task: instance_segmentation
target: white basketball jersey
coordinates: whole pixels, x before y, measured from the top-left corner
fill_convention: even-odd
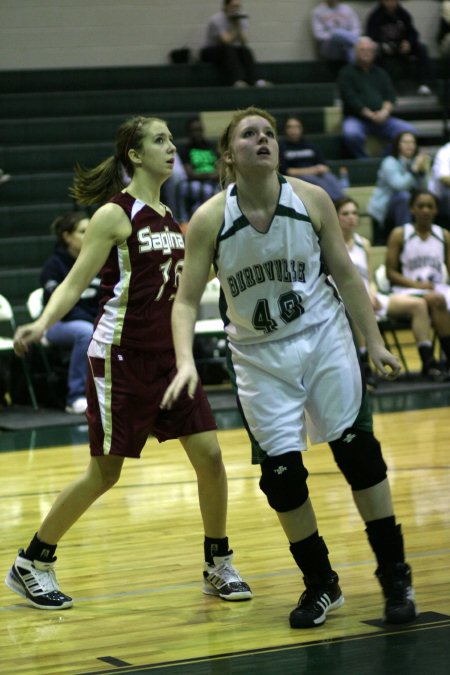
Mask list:
[[[445,251],[446,247],[442,227],[433,224],[430,234],[425,241],[417,235],[413,224],[405,224],[403,227],[403,248],[400,256],[401,272],[405,277],[419,281],[430,281],[435,284],[443,282],[443,277],[442,266],[445,261],[446,253]]]
[[[354,243],[351,249],[348,249],[349,255],[355,267],[356,267],[364,282],[366,289],[369,289],[368,270],[367,252],[363,245],[361,236],[357,233],[354,233],[353,238]]]
[[[240,210],[236,184],[230,185],[227,190],[224,221],[217,238],[215,262],[216,271],[221,284],[221,295],[220,306],[226,332],[233,343],[250,344],[279,339],[302,332],[324,322],[338,312],[345,312],[333,285],[328,281],[322,261],[318,235],[314,230],[305,206],[287,181],[280,175],[280,192],[279,201],[267,233],[261,233],[255,229]]]

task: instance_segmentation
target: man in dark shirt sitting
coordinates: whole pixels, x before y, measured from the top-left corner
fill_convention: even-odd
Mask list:
[[[290,116],[285,120],[284,131],[284,139],[279,142],[280,171],[285,175],[296,177],[321,187],[328,193],[332,200],[336,201],[343,197],[343,191],[339,181],[326,164],[320,151],[305,141],[303,133],[304,129],[301,120],[295,116]]]
[[[394,59],[404,63],[412,60],[414,64],[414,72],[418,87],[417,93],[421,95],[431,95],[430,84],[432,79],[430,62],[427,47],[419,39],[419,34],[414,24],[413,17],[397,0],[380,0],[377,5],[368,16],[367,23],[367,34],[377,45],[379,50],[378,57],[378,62],[382,67],[389,68],[390,61]]]
[[[416,135],[416,130],[411,124],[392,115],[396,99],[396,94],[391,80],[387,72],[374,63],[377,49],[376,44],[369,38],[365,36],[360,38],[355,47],[356,63],[344,66],[339,73],[338,84],[343,105],[343,113],[344,117],[342,129],[344,141],[352,156],[359,158],[368,157],[364,145],[369,134],[391,141],[400,133],[407,132]]]

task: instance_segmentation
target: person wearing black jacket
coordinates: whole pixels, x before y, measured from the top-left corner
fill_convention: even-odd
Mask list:
[[[427,48],[419,39],[419,34],[414,24],[412,15],[396,0],[379,0],[378,5],[369,15],[367,19],[366,34],[378,45],[379,51],[378,64],[388,69],[389,60],[393,58],[402,61],[414,61],[415,66],[414,71],[417,79],[418,87],[417,93],[421,95],[427,95],[431,94],[430,86],[432,78],[430,61]]]
[[[284,130],[284,140],[279,142],[280,170],[283,174],[301,179],[321,187],[327,192],[334,202],[345,196],[340,182],[327,165],[319,149],[305,140],[303,123],[298,116],[291,115],[285,119]]]
[[[96,276],[71,311],[46,332],[46,338],[51,343],[72,347],[68,373],[66,411],[73,414],[84,414],[86,406],[87,349],[93,333],[93,325],[99,309],[98,300],[99,280]],[[44,290],[43,302],[45,306],[54,291],[67,276],[80,252],[84,234],[90,220],[84,212],[79,211],[68,213],[55,219],[50,228],[56,237],[55,250],[43,265],[40,277],[41,284]]]

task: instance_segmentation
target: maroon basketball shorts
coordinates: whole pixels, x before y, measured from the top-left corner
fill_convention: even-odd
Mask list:
[[[111,454],[126,457],[139,457],[142,449],[150,435],[156,437],[159,442],[197,433],[217,429],[216,424],[206,395],[199,383],[193,400],[184,391],[171,410],[161,410],[160,405],[164,392],[176,373],[175,357],[173,351],[157,354],[132,350],[105,344],[93,340],[89,346],[88,355],[90,365],[87,382],[88,417],[91,455],[95,456]]]

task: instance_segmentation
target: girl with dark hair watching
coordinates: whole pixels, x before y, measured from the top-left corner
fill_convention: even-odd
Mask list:
[[[86,394],[87,362],[87,349],[93,333],[93,324],[99,308],[98,299],[99,279],[94,277],[77,302],[61,319],[53,324],[46,332],[46,337],[49,343],[72,347],[71,352],[67,382],[66,412],[74,414],[83,414],[87,406]],[[82,210],[65,214],[55,219],[51,226],[51,231],[56,235],[56,243],[54,252],[45,263],[41,272],[40,279],[43,290],[43,301],[45,306],[53,293],[69,274],[80,252],[84,235],[89,222],[87,215]]]

